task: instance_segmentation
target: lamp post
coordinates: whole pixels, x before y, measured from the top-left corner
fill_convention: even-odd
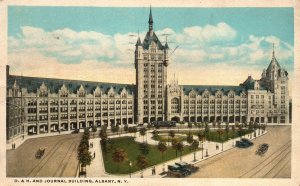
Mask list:
[[[223,135],[221,139],[222,141],[222,152],[223,150]]]
[[[202,160],[203,158],[203,149],[204,151],[203,146],[203,141],[202,144]]]
[[[132,163],[133,162],[129,161],[130,172],[129,173],[130,179],[131,177],[131,171]]]

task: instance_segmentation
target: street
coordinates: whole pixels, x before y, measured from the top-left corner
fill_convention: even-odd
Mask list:
[[[76,177],[76,172],[78,164],[77,155],[77,147],[79,143],[81,134],[70,134],[66,135],[29,139],[25,142],[20,147],[15,150],[7,150],[7,177]],[[39,160],[34,156],[39,148],[45,148],[45,154]]]
[[[237,148],[232,149],[200,162],[195,165],[200,167],[200,170],[196,173],[188,177],[199,178],[242,178],[252,178],[250,177],[259,178],[291,178],[291,126],[268,126],[267,130],[268,133],[254,140],[253,139],[254,145],[253,146],[245,149]],[[255,153],[258,147],[261,143],[268,143],[269,147],[268,151],[262,156],[256,155]]]

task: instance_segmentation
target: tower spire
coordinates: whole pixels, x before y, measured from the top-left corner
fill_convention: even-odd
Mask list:
[[[149,22],[149,32],[152,37],[153,31],[153,24],[152,11],[151,4],[150,7],[149,19],[148,24]]]
[[[274,44],[273,42],[273,49],[272,58],[276,58],[275,57]]]

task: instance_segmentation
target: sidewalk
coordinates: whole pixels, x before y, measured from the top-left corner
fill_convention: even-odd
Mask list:
[[[194,161],[194,153],[191,153],[182,157],[182,161],[189,163],[194,164],[216,155],[228,150],[234,148],[235,141],[239,140],[239,136],[237,138],[229,140],[223,144],[223,152],[222,149],[222,143],[213,142],[205,141],[203,144],[203,160],[202,157],[202,150],[196,151],[196,161]],[[106,173],[104,167],[101,148],[100,147],[100,138],[90,139],[90,142],[93,142],[93,148],[89,148],[92,155],[95,151],[95,158],[92,162],[90,166],[87,166],[87,177],[129,177],[129,175],[114,175]],[[175,162],[180,162],[180,155],[178,157],[172,160],[156,165],[155,166],[156,174],[152,175],[152,167],[146,168],[148,169],[143,170],[143,177],[148,178],[160,178],[165,176],[165,174],[160,175],[163,171],[163,170],[167,171],[168,165],[175,164]],[[145,134],[144,138],[146,142],[146,139],[148,144],[157,145],[158,142],[152,139],[151,129],[150,131],[147,131],[147,140]],[[131,173],[131,178],[141,178],[141,171]],[[138,142],[143,142],[143,136],[141,136],[137,132],[135,140]],[[123,134],[121,135],[108,136],[111,138],[114,138],[126,136],[133,136],[133,134]],[[250,134],[245,136],[245,138],[250,139]],[[220,149],[216,150],[216,145],[218,145]],[[256,135],[258,138],[258,130],[256,130]],[[197,136],[194,136],[194,139],[197,139]],[[202,147],[200,142],[199,148]],[[206,157],[206,153],[208,153],[208,157]],[[267,133],[266,131],[262,135]],[[254,139],[252,134],[252,140]]]

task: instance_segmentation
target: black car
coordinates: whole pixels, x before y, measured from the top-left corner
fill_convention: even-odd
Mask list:
[[[250,140],[243,138],[239,141],[236,141],[236,147],[243,148],[247,148],[253,145],[253,141],[252,143]]]
[[[157,128],[162,127],[169,127],[167,128],[172,127],[176,127],[176,122],[174,121],[155,121],[150,123],[152,124],[152,125]]]
[[[190,175],[190,171],[188,171],[188,170],[181,167],[177,165],[168,165],[168,171],[175,172],[179,173],[184,176]]]
[[[258,147],[258,148],[256,152],[256,154],[261,155],[265,154],[267,151],[269,147],[269,145],[265,143],[264,143],[262,144]]]
[[[180,167],[180,169],[181,169],[187,172],[189,176],[192,172],[191,169],[188,168],[188,164],[184,162],[177,162],[174,164]]]
[[[195,166],[191,164],[189,164],[185,162],[176,162],[175,165],[177,165],[183,168],[183,169],[187,169],[190,174],[197,171],[198,169],[199,171],[199,167]]]

